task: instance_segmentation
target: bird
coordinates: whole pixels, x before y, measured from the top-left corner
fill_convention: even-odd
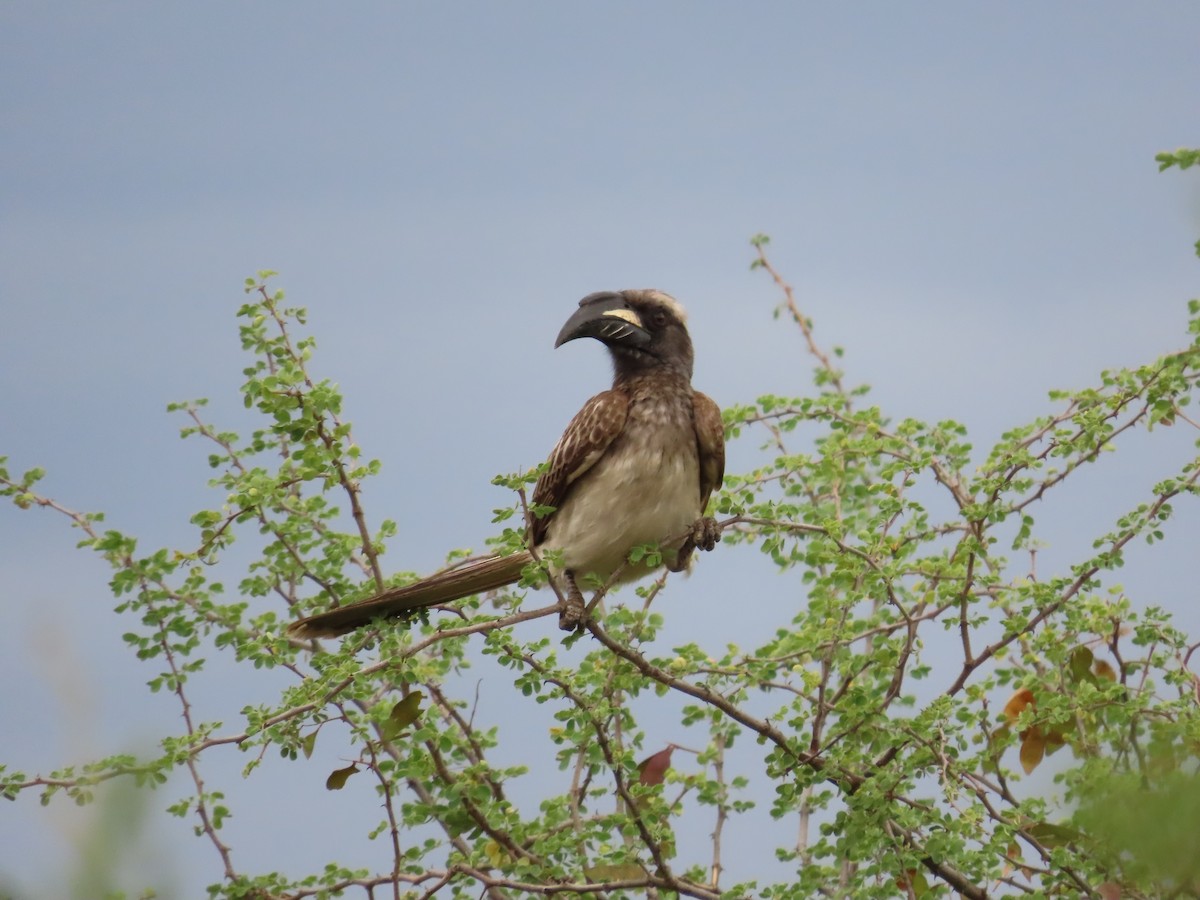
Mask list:
[[[633,581],[649,573],[649,566],[627,562],[632,548],[658,542],[663,565],[673,572],[688,568],[694,548],[713,550],[721,535],[717,522],[704,514],[711,496],[723,483],[725,459],[724,430],[717,402],[692,387],[694,353],[683,306],[669,294],[653,289],[594,292],[584,297],[556,336],[555,349],[580,338],[593,338],[607,346],[613,366],[612,387],[590,398],[573,418],[552,451],[534,487],[527,543],[532,549],[491,557],[383,592],[371,598],[297,620],[287,628],[291,638],[336,637],[382,619],[404,618],[418,610],[513,584],[540,558],[548,560],[550,576],[566,593],[566,609],[560,616],[560,626],[569,631],[578,626],[584,609],[578,582],[590,575],[605,584]]]

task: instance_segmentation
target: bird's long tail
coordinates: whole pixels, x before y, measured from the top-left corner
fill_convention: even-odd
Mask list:
[[[454,570],[434,575],[411,584],[387,590],[369,599],[298,620],[288,627],[288,635],[299,638],[336,637],[368,624],[373,620],[401,617],[413,611],[495,589],[518,581],[524,568],[534,560],[528,550],[506,556],[493,556]]]

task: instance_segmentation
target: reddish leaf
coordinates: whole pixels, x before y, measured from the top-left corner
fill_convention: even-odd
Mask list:
[[[644,785],[658,785],[663,783],[666,773],[670,767],[671,759],[675,746],[669,744],[666,748],[643,760],[638,766],[639,776],[639,782]]]

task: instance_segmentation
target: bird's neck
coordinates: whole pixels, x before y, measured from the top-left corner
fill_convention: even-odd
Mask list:
[[[614,368],[613,388],[628,387],[644,381],[650,380],[665,386],[679,384],[690,390],[691,378],[691,360],[662,360],[640,353],[633,354],[614,352],[612,356]]]
[[[646,394],[651,395],[673,392],[689,396],[692,392],[690,373],[668,365],[630,367],[622,369],[619,365],[614,373],[613,388],[624,391],[633,396]]]

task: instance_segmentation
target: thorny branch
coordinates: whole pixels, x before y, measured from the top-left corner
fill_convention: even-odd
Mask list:
[[[985,898],[989,891],[934,848],[936,812],[946,808],[961,816],[972,802],[991,824],[1020,836],[1041,864],[1020,863],[1024,877],[1062,875],[1082,896],[1094,890],[1079,870],[1054,862],[1001,769],[984,774],[960,762],[942,729],[926,731],[902,723],[883,752],[850,760],[836,751],[887,718],[921,649],[917,630],[936,620],[951,625],[963,661],[938,699],[958,698],[1017,643],[1042,669],[1027,637],[1080,598],[1125,546],[1168,512],[1171,500],[1197,490],[1200,467],[1194,465],[1161,490],[1017,630],[995,637],[975,628],[979,601],[987,600],[1009,615],[1000,562],[986,548],[993,521],[1028,509],[1111,442],[1152,415],[1148,394],[1173,373],[1166,361],[1100,404],[1074,399],[988,463],[992,484],[981,492],[950,457],[926,454],[911,435],[853,413],[841,373],[817,343],[810,323],[759,242],[756,261],[775,281],[833,400],[805,406],[779,405],[739,420],[764,427],[781,454],[789,420],[830,422],[844,433],[880,440],[879,456],[903,464],[896,497],[923,471],[947,491],[959,516],[945,523],[907,528],[900,506],[872,535],[855,529],[853,490],[877,483],[854,473],[845,456],[823,490],[805,483],[802,467],[758,474],[744,482],[753,491],[793,489],[810,504],[830,503],[833,524],[821,525],[757,511],[739,511],[719,523],[736,536],[785,535],[796,544],[818,544],[832,552],[810,565],[819,580],[841,573],[857,597],[866,582],[879,586],[870,617],[861,618],[851,602],[832,610],[829,634],[799,649],[780,641],[776,650],[676,669],[660,665],[642,643],[644,618],[620,625],[601,614],[608,585],[595,592],[584,628],[597,647],[643,680],[697,701],[717,713],[732,736],[738,727],[766,745],[772,753],[771,778],[804,780],[794,808],[800,822],[796,850],[803,865],[818,865],[809,830],[820,813],[811,784],[828,785],[847,801],[892,783],[895,765],[917,751],[933,763],[939,781],[963,793],[936,803],[893,781],[882,825],[896,857],[911,860],[966,898]],[[296,884],[280,897],[299,898],[358,887],[368,895],[387,886],[396,899],[407,884],[429,899],[454,882],[469,881],[493,900],[516,895],[595,895],[624,890],[667,891],[690,897],[717,898],[723,871],[723,835],[731,819],[727,788],[725,731],[715,727],[710,745],[718,796],[707,877],[681,874],[628,773],[626,737],[618,711],[628,700],[614,664],[603,678],[602,693],[611,707],[601,715],[570,674],[547,664],[547,657],[509,637],[521,625],[557,613],[558,604],[523,611],[510,607],[487,619],[453,609],[463,623],[398,638],[390,627],[363,633],[343,645],[346,657],[379,642],[379,660],[314,676],[294,661],[296,648],[320,649],[316,642],[289,642],[257,628],[235,625],[307,689],[302,700],[273,711],[239,733],[218,735],[196,721],[184,685],[187,673],[161,617],[157,634],[188,739],[178,761],[190,771],[200,829],[218,853],[227,882],[238,878],[198,768],[199,755],[218,746],[268,745],[306,724],[351,723],[359,735],[370,733],[360,759],[379,781],[392,861],[387,875],[345,878],[317,887]],[[517,835],[492,810],[509,804],[502,778],[488,762],[485,742],[432,669],[413,675],[424,660],[445,658],[447,672],[459,664],[450,647],[484,636],[557,691],[584,720],[591,733],[571,759],[569,815],[541,833]],[[583,830],[597,821],[580,806],[596,773],[610,778],[635,840],[653,862],[641,878],[564,879],[537,842],[564,830],[578,836],[574,849],[581,860],[591,851]],[[473,836],[435,816],[448,856],[442,867],[406,868],[399,786],[429,810],[453,795],[472,829],[533,877],[480,863]],[[389,776],[386,769],[409,761],[416,749],[388,739],[370,719],[371,707],[394,689],[405,695],[418,687],[429,696],[439,736],[418,742],[434,777]],[[380,588],[384,582],[357,484],[344,456],[344,425],[324,409],[313,434],[332,460],[333,481],[345,496],[361,545],[350,559]],[[335,603],[339,590],[309,560],[309,550],[273,522],[263,507],[246,506],[227,513],[195,555],[203,559],[233,526],[252,516],[280,545],[299,574],[273,587],[290,606],[306,580]],[[156,603],[178,604],[210,628],[231,628],[232,619],[159,577],[141,575],[142,608],[156,614]],[[797,726],[782,712],[764,715],[744,694],[723,691],[722,682],[776,689],[804,704],[809,718]],[[6,790],[73,788],[148,770],[123,763],[75,778],[39,777],[9,784]],[[325,539],[328,525],[299,504],[299,483],[281,481],[273,509]],[[58,511],[100,545],[92,520],[5,478],[0,481],[28,503]],[[188,407],[197,432],[217,445],[234,473],[248,472],[235,446]],[[303,356],[288,335],[286,314],[259,288],[292,360],[303,370]],[[1100,637],[1118,663],[1122,686],[1132,665],[1122,658],[1119,621]],[[1200,678],[1189,670],[1197,643],[1174,653],[1196,702],[1200,704]],[[891,677],[878,680],[871,652],[881,643],[893,649]],[[950,548],[944,557],[904,558],[910,546],[937,540]],[[876,696],[848,715],[854,691],[874,677]],[[1007,870],[995,883],[1015,892],[1033,889]],[[132,551],[110,554],[115,568],[138,571]],[[305,372],[304,385],[288,394],[300,405],[316,386]],[[664,574],[645,595],[642,616],[668,581]],[[1144,692],[1151,669],[1146,664],[1129,687]],[[842,882],[853,885],[857,864],[846,859]],[[1031,473],[1055,458],[1062,467],[1035,478]],[[1128,746],[1138,754],[1136,723],[1130,723]],[[777,675],[789,666],[816,680]],[[922,596],[910,589],[915,579],[930,584]],[[854,660],[846,652],[858,644],[867,649]],[[281,435],[279,452],[289,457],[289,443]],[[1191,423],[1176,403],[1174,417]],[[751,668],[769,677],[749,678]]]

